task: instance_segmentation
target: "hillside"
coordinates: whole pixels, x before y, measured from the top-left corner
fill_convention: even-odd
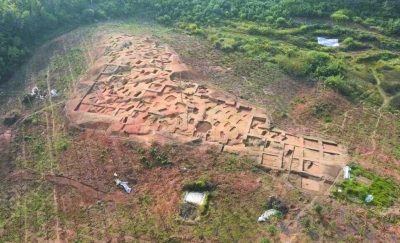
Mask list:
[[[400,4],[396,1],[301,1],[288,0],[244,1],[102,1],[1,1],[0,10],[0,83],[0,242],[308,242],[400,242],[400,138],[400,82],[397,77],[400,72],[400,19]],[[338,46],[325,46],[317,43],[320,37],[338,40]],[[265,211],[276,213],[264,222],[256,222]],[[344,178],[344,166],[350,167],[350,179]],[[129,194],[118,181],[126,182],[131,189]]]

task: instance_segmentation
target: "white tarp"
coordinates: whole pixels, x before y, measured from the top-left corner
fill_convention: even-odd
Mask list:
[[[320,37],[317,37],[318,42],[320,45],[332,47],[338,47],[339,45],[338,39],[328,39]]]
[[[278,213],[280,211],[273,209],[271,209],[266,211],[258,218],[258,222],[265,222],[269,217]]]
[[[53,99],[54,98],[58,96],[58,95],[56,90],[54,89],[53,88],[50,92]]]
[[[122,185],[120,186],[124,187],[125,191],[129,194],[131,192],[131,188],[128,186],[128,182],[122,182],[121,180],[117,179],[115,181],[117,186],[118,185]]]
[[[351,168],[349,166],[345,166],[343,169],[344,173],[344,179],[350,179],[350,172]]]
[[[191,203],[199,205],[203,204],[205,197],[205,193],[203,192],[186,192],[186,194],[184,198],[184,202],[187,203]]]
[[[37,86],[36,86],[32,89],[31,94],[31,96],[34,97],[36,97],[37,94],[39,94],[39,90]]]

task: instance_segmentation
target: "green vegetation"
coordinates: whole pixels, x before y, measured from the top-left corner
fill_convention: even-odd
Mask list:
[[[351,180],[345,180],[337,186],[342,190],[341,192],[337,191],[332,192],[334,196],[338,199],[342,200],[346,200],[359,203],[365,203],[365,198],[369,195],[373,195],[373,201],[367,204],[382,207],[390,207],[398,197],[399,193],[399,188],[395,182],[391,179],[389,179],[379,176],[371,171],[365,169],[355,164],[350,164],[351,172]],[[371,180],[371,183],[368,185],[362,183],[356,178],[360,176]]]
[[[272,236],[276,235],[278,231],[276,227],[274,225],[270,225],[269,227],[268,225],[268,231]]]
[[[296,0],[286,0],[278,1],[270,0],[245,2],[238,0],[229,1],[225,0],[190,1],[176,0],[163,1],[155,0],[150,1],[134,0],[129,2],[100,0],[95,1],[79,0],[74,1],[62,0],[55,2],[48,0],[23,1],[11,0],[0,0],[0,7],[0,42],[2,46],[0,50],[0,76],[8,77],[16,65],[20,64],[29,53],[33,45],[39,43],[49,35],[62,29],[68,29],[85,24],[117,17],[153,16],[162,24],[171,24],[177,22],[192,23],[185,27],[189,31],[196,33],[202,33],[201,25],[219,24],[223,21],[229,20],[242,21],[254,21],[262,24],[267,23],[276,28],[291,28],[296,26],[291,17],[330,17],[338,23],[349,22],[359,23],[378,30],[387,35],[400,35],[400,4],[395,0],[390,0],[382,2],[361,0],[356,4],[352,1],[344,2],[340,0],[326,1],[309,0],[303,1],[299,4]],[[258,33],[266,34],[279,33],[282,38],[284,34],[293,34],[313,30],[315,26],[308,26],[303,24],[299,29],[272,31],[268,27],[261,29],[257,28]],[[229,51],[235,42],[231,40],[226,43],[224,49]],[[349,28],[345,33],[351,32]]]
[[[208,180],[204,179],[205,178],[193,181],[186,181],[183,186],[183,189],[189,191],[197,191],[199,192],[208,191],[212,189],[212,185],[208,182],[206,181]]]
[[[5,115],[5,117],[3,119],[3,124],[9,126],[13,125],[19,118],[20,116],[21,115],[19,110],[15,109],[10,111]]]
[[[260,243],[271,243],[271,242],[268,238],[265,238],[261,239]]]

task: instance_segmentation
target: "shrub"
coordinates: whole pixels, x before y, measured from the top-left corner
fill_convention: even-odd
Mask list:
[[[363,56],[357,59],[356,63],[361,63],[372,62],[380,60],[384,60],[384,61],[396,58],[399,56],[395,53],[387,51],[380,51],[378,52],[370,52]]]
[[[376,18],[368,17],[370,18],[366,18],[364,22],[364,23],[369,25],[374,24],[376,24],[377,23],[375,19]]]
[[[334,21],[341,22],[347,22],[350,18],[350,17],[346,15],[344,10],[339,10],[337,11],[331,15],[331,17]]]
[[[278,17],[276,20],[276,24],[279,26],[283,26],[286,25],[286,19],[282,17]]]
[[[238,49],[239,44],[235,39],[231,38],[223,38],[225,39],[221,39],[219,47],[222,50],[226,52],[230,52]]]
[[[331,112],[331,108],[332,109],[330,105],[326,103],[317,103],[312,106],[312,115],[320,119],[322,119],[327,122],[330,122],[331,120],[331,115],[330,117]]]
[[[206,182],[208,181],[202,180],[197,180],[195,181],[188,181],[184,183],[183,188],[184,190],[191,191],[199,191],[199,192],[211,190],[210,189],[211,186]]]
[[[347,37],[343,42],[343,44],[348,44],[354,41],[355,40],[351,37]]]
[[[278,231],[276,227],[272,225],[271,224],[268,228],[268,232],[273,236],[276,235],[276,234]]]
[[[343,83],[343,76],[339,75],[340,76],[333,76],[327,77],[324,81],[324,86],[328,88],[330,88],[336,91],[340,91],[342,89]]]
[[[210,192],[205,192],[205,195],[203,203],[200,206],[200,211],[201,215],[206,215],[207,212],[209,208],[209,203],[211,196]]]
[[[271,241],[267,238],[262,238],[260,242],[261,243],[271,243]]]
[[[366,41],[375,42],[379,41],[378,37],[373,34],[366,32],[367,33],[364,32],[357,34],[355,38],[360,41]]]
[[[362,18],[357,16],[356,16],[352,18],[352,21],[355,23],[361,23],[362,22]]]
[[[380,83],[380,85],[385,92],[391,95],[394,95],[400,92],[400,82],[392,82],[384,81]]]
[[[285,55],[276,55],[275,60],[283,71],[291,75],[298,77],[304,77],[308,74],[308,70],[309,68],[307,63],[302,56],[298,57],[289,57]]]
[[[395,110],[400,110],[400,95],[398,95],[392,99],[389,104],[391,106],[389,107]]]
[[[22,99],[22,103],[26,105],[28,105],[32,103],[32,102],[35,98],[35,96],[33,96],[29,93],[27,93],[23,95]]]
[[[309,53],[308,51],[306,58],[307,58],[307,62],[309,63],[311,71],[314,71],[319,67],[327,65],[327,64],[330,60],[330,58],[329,54],[322,52],[314,51],[310,51]]]
[[[13,125],[20,117],[20,111],[18,109],[14,109],[12,110],[6,114],[3,120],[3,124],[9,126]]]
[[[346,48],[344,49],[347,51],[354,51],[365,50],[370,48],[370,46],[366,44],[364,44],[358,41],[356,41],[352,40],[354,41],[349,42]]]
[[[274,34],[274,30],[270,27],[260,27],[253,25],[248,29],[248,33],[252,35],[259,35],[268,36],[272,34]]]
[[[275,22],[274,21],[274,17],[272,16],[267,16],[266,18],[266,22],[271,23]]]
[[[321,214],[323,208],[321,207],[323,206],[317,205],[312,209],[318,214]]]
[[[387,22],[387,26],[384,29],[384,33],[388,35],[400,35],[400,19],[395,19],[397,20],[391,19]]]
[[[281,200],[280,199],[275,197],[276,196],[271,196],[266,202],[264,205],[266,209],[274,209],[279,211],[282,215],[288,213],[289,209],[286,203]]]

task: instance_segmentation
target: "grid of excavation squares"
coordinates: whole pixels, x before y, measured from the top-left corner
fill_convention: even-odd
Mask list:
[[[266,144],[262,158],[261,164],[273,168],[304,173],[314,177],[323,177],[328,180],[334,180],[338,174],[344,163],[346,156],[344,147],[334,142],[316,138],[308,137],[297,137],[292,135],[276,132],[280,135],[275,136],[269,141]]]
[[[166,47],[158,45],[156,40],[147,37],[139,38],[128,36],[109,38],[106,56],[109,62],[97,77],[91,90],[82,100],[76,110],[115,118],[117,122],[111,124],[107,131],[112,134],[122,134],[130,136],[144,135],[160,131],[190,137],[198,137],[210,142],[233,145],[243,145],[243,140],[249,132],[262,135],[267,132],[268,119],[266,115],[256,111],[257,109],[240,104],[233,99],[204,86],[200,85],[182,77],[188,70],[180,61],[177,55]]]
[[[275,129],[271,130],[270,120],[261,108],[247,106],[237,102],[234,98],[194,82],[191,78],[189,69],[181,62],[178,56],[166,46],[160,45],[157,40],[150,37],[138,37],[126,35],[115,35],[106,40],[103,44],[105,48],[105,53],[102,59],[103,68],[96,76],[93,81],[87,80],[80,83],[93,84],[76,107],[75,112],[87,113],[104,118],[109,122],[107,130],[107,134],[135,137],[157,133],[168,133],[187,138],[201,138],[206,141],[224,144],[223,151],[244,152],[260,158],[261,164],[267,167],[283,170],[289,170],[314,177],[332,180],[337,176],[345,160],[346,152],[344,147],[331,141],[308,137],[298,136]],[[315,183],[305,179],[303,184],[316,189]]]

